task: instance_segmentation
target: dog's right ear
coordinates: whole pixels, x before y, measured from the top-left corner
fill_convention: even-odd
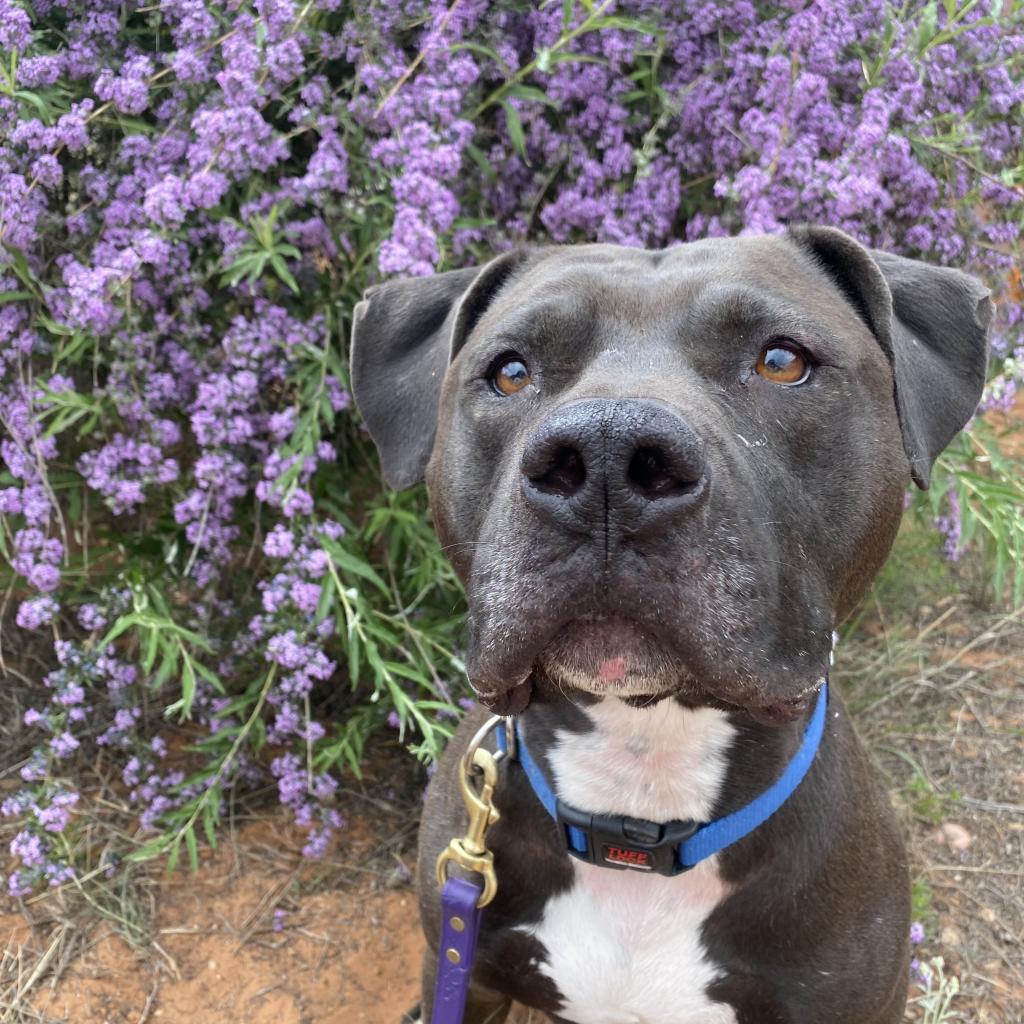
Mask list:
[[[484,311],[526,255],[522,250],[501,255],[481,268],[471,267],[427,277],[398,279],[370,288],[354,309],[350,360],[352,392],[381,459],[385,482],[399,490],[421,481],[433,447],[441,386],[448,367]]]

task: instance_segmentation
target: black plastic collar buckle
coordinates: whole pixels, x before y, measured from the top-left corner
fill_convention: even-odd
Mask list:
[[[556,817],[569,853],[578,860],[607,867],[648,872],[668,876],[679,874],[689,869],[677,864],[676,848],[700,829],[700,823],[692,821],[673,821],[662,823],[622,816],[604,816],[579,811],[558,800],[556,806]],[[580,830],[586,836],[587,848],[585,852],[574,848],[569,831],[570,826]]]

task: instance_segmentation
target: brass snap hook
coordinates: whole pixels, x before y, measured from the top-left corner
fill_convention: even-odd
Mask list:
[[[506,739],[512,736],[511,721],[494,715],[475,735],[460,763],[459,784],[469,821],[465,835],[453,839],[438,857],[436,868],[438,882],[442,887],[447,879],[448,864],[453,861],[465,870],[479,873],[483,878],[484,886],[476,905],[481,909],[493,900],[497,891],[497,882],[493,862],[493,853],[486,847],[486,832],[489,827],[499,820],[500,814],[492,801],[498,778],[497,766],[510,748],[506,743],[506,751],[491,752],[482,746],[482,742],[493,729],[500,727],[506,728]]]

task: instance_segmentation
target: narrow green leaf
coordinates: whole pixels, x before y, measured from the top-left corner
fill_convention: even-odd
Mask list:
[[[152,671],[159,649],[159,634],[154,630],[150,630],[147,634],[144,647],[143,662],[143,673],[148,676]]]
[[[493,61],[500,66],[502,63],[501,59],[497,52],[492,48],[477,42],[467,40],[458,42],[448,48],[453,52],[457,52],[462,50],[466,50],[477,54]]]
[[[181,709],[181,719],[189,719],[196,690],[196,678],[191,659],[186,651],[182,648],[182,686]]]
[[[498,179],[498,175],[493,166],[484,153],[476,146],[471,143],[467,147],[467,151],[470,157],[477,166],[492,184],[497,183]]]
[[[217,843],[215,809],[219,802],[219,791],[211,790],[209,801],[204,805],[202,813],[202,822],[205,836],[208,843],[213,850],[217,849]]]
[[[645,35],[660,36],[662,32],[654,25],[643,20],[613,15],[601,19],[601,28],[617,28]]]
[[[535,86],[523,84],[517,84],[507,91],[506,95],[530,101],[537,102],[557,108],[559,104],[553,99],[543,90]]]
[[[297,282],[287,267],[282,257],[276,252],[270,256],[270,263],[279,277],[290,289],[294,294],[298,294],[300,290]]]
[[[141,847],[133,851],[126,859],[131,862],[136,863],[142,862],[164,854],[167,850],[172,838],[169,835],[163,834],[146,843]]]
[[[360,668],[361,642],[358,633],[354,632],[349,636],[348,643],[348,669],[350,682],[353,688],[360,682],[361,678]]]
[[[511,104],[503,100],[501,104],[506,116],[506,121],[509,137],[514,149],[523,159],[527,160],[525,136],[519,114]]]
[[[321,543],[323,548],[342,569],[369,581],[383,593],[389,593],[388,587],[373,568],[368,563],[361,561],[344,549],[341,545],[329,540],[323,539]]]
[[[190,866],[193,873],[197,872],[199,868],[199,863],[198,846],[194,828],[195,827],[189,826],[183,831],[188,852]]]
[[[181,836],[179,834],[174,836],[168,855],[167,862],[167,870],[170,874],[176,871],[180,857],[180,842]]]

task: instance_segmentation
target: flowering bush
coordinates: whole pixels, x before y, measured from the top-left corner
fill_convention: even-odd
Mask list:
[[[2,657],[43,650],[44,671],[23,664],[16,678],[35,703],[24,712],[22,786],[4,800],[2,812],[18,822],[10,892],[63,882],[94,854],[71,843],[83,800],[74,782],[76,756],[94,749],[114,768],[149,840],[135,855],[196,853],[199,828],[211,839],[227,792],[268,774],[318,854],[342,824],[330,801],[342,769],[357,771],[364,742],[378,728],[394,728],[425,757],[436,754],[450,730],[462,691],[456,585],[430,535],[421,494],[386,494],[350,408],[344,354],[349,312],[368,280],[387,274],[426,274],[535,237],[651,245],[739,231],[776,231],[795,219],[831,223],[874,245],[970,268],[988,279],[997,297],[996,365],[986,402],[1008,409],[1022,373],[1019,250],[1024,94],[1024,7],[1020,1],[909,3],[898,14],[881,1],[683,2],[670,13],[648,0],[567,0],[563,4],[341,0],[156,0],[0,0],[0,542],[5,584]],[[997,465],[972,461],[981,433],[946,457],[935,490],[952,554],[985,535],[1003,561],[1024,542],[1020,486]],[[194,750],[186,757],[161,732],[166,717],[185,722]]]

